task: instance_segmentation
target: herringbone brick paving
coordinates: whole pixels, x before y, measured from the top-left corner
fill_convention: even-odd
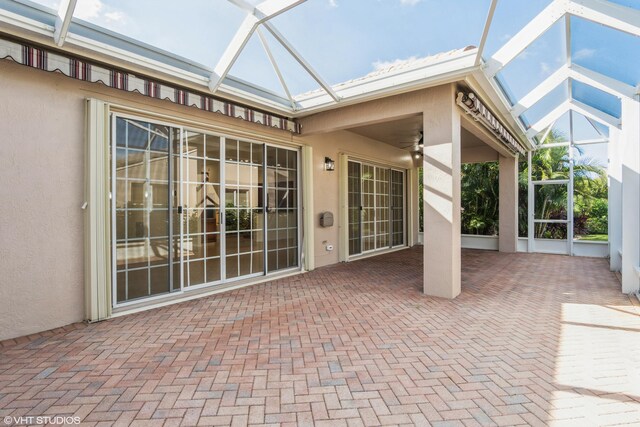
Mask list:
[[[452,301],[422,295],[422,250],[416,248],[364,260],[320,269],[310,273],[79,328],[72,328],[0,348],[0,416],[76,415],[87,425],[207,425],[422,425],[445,426],[511,425],[640,425],[640,314],[608,268],[606,260],[533,254],[501,254],[493,252],[463,251],[463,293]]]

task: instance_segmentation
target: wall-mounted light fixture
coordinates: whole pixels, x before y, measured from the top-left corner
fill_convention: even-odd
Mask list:
[[[325,157],[325,160],[324,167],[326,171],[334,171],[335,169],[335,161],[328,157]]]

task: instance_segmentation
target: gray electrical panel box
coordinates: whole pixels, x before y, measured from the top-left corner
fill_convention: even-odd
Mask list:
[[[330,212],[322,212],[320,215],[320,225],[323,227],[329,227],[333,226],[334,220],[333,214]]]

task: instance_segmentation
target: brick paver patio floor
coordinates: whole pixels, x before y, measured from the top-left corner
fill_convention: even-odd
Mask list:
[[[421,249],[413,249],[322,269],[306,274],[116,319],[31,340],[22,340],[0,349],[0,416],[78,416],[87,425],[355,425],[593,425],[640,424],[640,312],[630,298],[620,293],[620,286],[604,260],[545,255],[463,251],[463,293],[452,301],[422,295]]]

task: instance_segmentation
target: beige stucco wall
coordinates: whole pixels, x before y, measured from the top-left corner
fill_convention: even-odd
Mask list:
[[[80,96],[68,91],[60,80],[39,72],[0,61],[0,303],[0,339],[12,337],[50,329],[81,320],[83,315],[83,210],[83,119],[84,113]]]
[[[346,131],[337,131],[329,133],[296,138],[300,142],[313,147],[314,191],[315,257],[316,267],[325,266],[339,262],[338,248],[340,227],[346,225],[340,223],[339,206],[339,177],[346,172],[339,170],[339,164],[338,159],[340,154],[346,154],[350,157],[409,170],[413,165],[409,151],[399,149],[387,144]],[[323,228],[319,226],[319,214],[326,211],[332,212],[334,216],[334,226]],[[324,157],[329,157],[336,162],[336,171],[324,171]],[[325,250],[327,245],[333,245],[334,249],[330,251]]]
[[[223,129],[225,133],[243,134],[247,138],[292,144],[293,136],[289,133],[206,112],[105,87],[101,85],[76,81],[57,73],[47,73],[0,59],[0,205],[0,336],[1,340],[48,330],[83,320],[84,306],[84,235],[84,212],[81,208],[84,201],[84,163],[85,99],[93,97],[163,115],[201,122]]]
[[[84,302],[83,242],[84,212],[81,207],[84,202],[85,126],[85,99],[94,98],[164,116],[201,123],[219,132],[262,141],[312,145],[314,155],[314,212],[316,267],[338,262],[338,170],[331,172],[324,171],[324,156],[337,160],[340,152],[404,168],[413,166],[408,152],[346,131],[340,131],[309,137],[294,137],[289,133],[206,112],[84,82],[76,81],[59,74],[42,72],[7,61],[0,61],[0,132],[2,139],[0,146],[0,299],[0,340],[43,331],[83,320]],[[324,211],[334,212],[336,222],[332,228],[319,228],[318,215]],[[334,244],[334,251],[325,250],[325,244]]]

